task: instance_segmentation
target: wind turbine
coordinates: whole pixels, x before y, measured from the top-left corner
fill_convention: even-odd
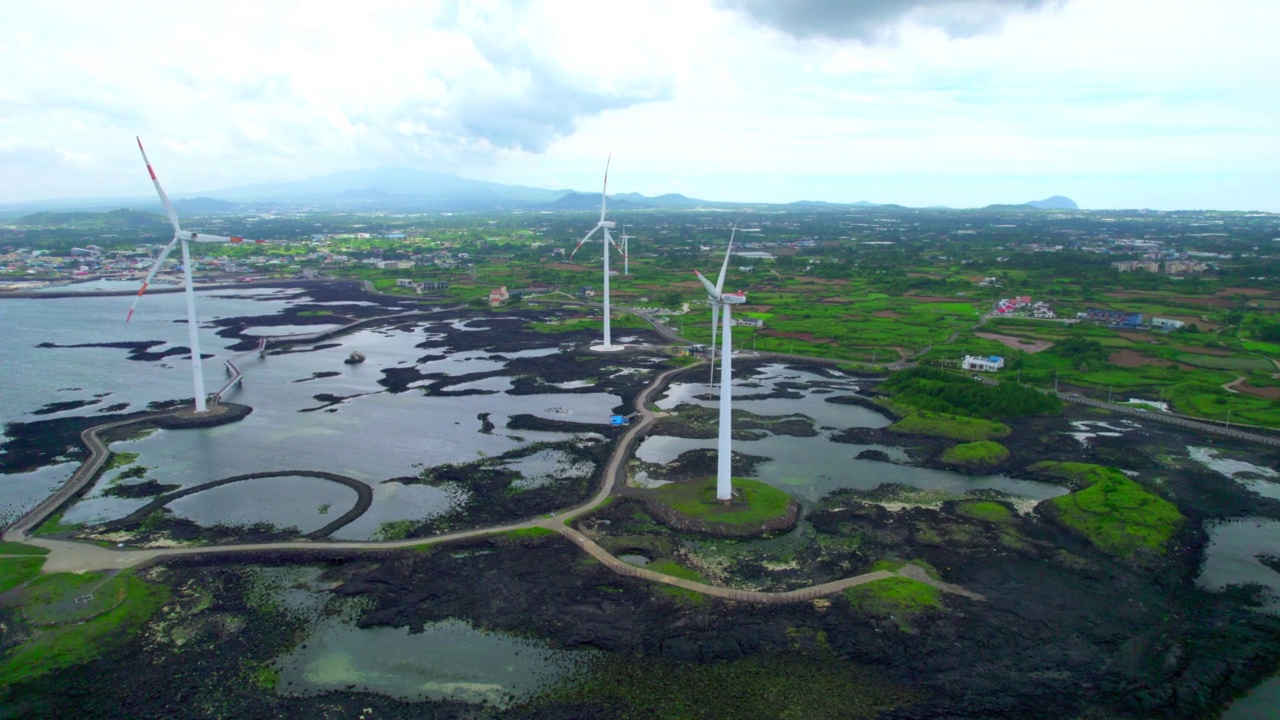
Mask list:
[[[610,286],[609,263],[609,245],[617,247],[610,235],[609,230],[616,227],[616,223],[605,219],[606,209],[607,178],[611,155],[607,160],[602,191],[600,219],[596,225],[577,245],[570,256],[570,262],[581,247],[598,231],[602,231],[603,257],[603,344],[596,349],[609,351],[615,349],[611,342],[610,319]]]
[[[191,259],[189,247],[189,242],[214,243],[242,243],[244,238],[219,236],[182,229],[175,210],[161,186],[138,137],[138,145],[151,178],[174,231],[174,237],[164,248],[142,284],[126,318],[126,323],[130,320],[139,301],[174,247],[181,242],[183,262],[187,317],[193,376],[195,408],[195,413],[203,413],[207,411],[201,359],[198,337],[198,327],[195,309]]]
[[[731,466],[731,396],[732,392],[731,371],[732,346],[731,341],[732,316],[731,307],[745,302],[745,296],[740,290],[736,293],[724,293],[723,288],[735,230],[733,230],[716,285],[712,285],[710,281],[695,269],[695,274],[708,291],[708,302],[712,305],[713,319],[712,341],[713,363],[715,342],[717,308],[723,308],[722,349],[720,388],[717,476],[717,499],[726,502],[732,499]]]
[[[624,223],[622,226],[622,234],[620,235],[621,245],[621,251],[624,261],[624,273],[622,274],[629,276],[629,254],[628,241],[633,237],[626,234],[625,225]]]

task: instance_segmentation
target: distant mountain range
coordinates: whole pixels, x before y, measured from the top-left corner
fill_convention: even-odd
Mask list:
[[[414,212],[527,210],[532,211],[560,211],[591,210],[599,207],[599,194],[508,185],[403,167],[387,167],[369,170],[346,171],[294,182],[252,184],[208,191],[191,198],[173,199],[177,211],[183,216],[249,212],[273,207],[308,208],[319,210],[376,210]],[[102,211],[122,208],[150,212],[163,212],[156,198],[105,198],[0,204],[0,218],[12,219],[43,211]],[[707,201],[672,193],[651,197],[632,192],[611,195],[608,204],[615,209],[652,209],[756,207],[769,204]],[[1019,206],[990,206],[994,209],[1076,209],[1075,203],[1061,195]],[[861,202],[844,204],[819,201],[800,201],[774,207],[826,209],[886,207],[877,203]]]
[[[984,208],[991,210],[1013,210],[1024,209],[1047,210],[1078,210],[1079,208],[1075,202],[1069,198],[1055,195],[1044,200],[1036,201],[1031,201],[1018,205],[991,205]]]

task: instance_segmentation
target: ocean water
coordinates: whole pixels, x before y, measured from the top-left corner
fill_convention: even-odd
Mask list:
[[[511,379],[467,380],[473,373],[501,371],[510,359],[558,353],[551,340],[547,348],[497,355],[486,352],[451,352],[432,329],[436,320],[388,328],[363,330],[327,342],[338,346],[237,361],[245,376],[243,388],[231,392],[226,399],[253,406],[253,413],[237,423],[207,429],[155,431],[140,438],[112,443],[112,451],[138,453],[137,465],[147,468],[146,477],[185,488],[242,473],[320,470],[351,476],[374,487],[374,505],[366,515],[334,536],[344,539],[372,539],[383,522],[427,519],[450,510],[466,497],[455,491],[396,482],[427,467],[499,455],[530,443],[574,439],[595,443],[598,435],[505,430],[510,415],[521,414],[606,426],[611,409],[622,401],[611,393],[507,395]],[[185,301],[180,293],[144,297],[131,324],[123,323],[132,297],[102,297],[0,300],[0,322],[6,342],[0,345],[0,366],[19,370],[0,374],[0,423],[94,414],[114,404],[136,412],[151,402],[192,397],[190,367],[185,355],[150,361],[130,360],[127,349],[103,347],[38,347],[44,342],[60,346],[123,342],[161,342],[152,352],[186,344]],[[299,478],[236,484],[186,497],[173,509],[202,523],[244,524],[264,520],[280,526],[317,527],[349,508],[351,490],[325,482]],[[234,317],[270,319],[293,302],[310,300],[301,291],[238,288],[197,295],[197,311],[202,318]],[[0,475],[0,517],[17,518],[73,472],[74,464],[61,463],[29,473]],[[393,394],[378,383],[383,369],[415,366],[421,371],[460,376],[456,389],[483,387],[490,394],[435,398],[414,390]],[[88,523],[120,518],[146,502],[108,497],[105,478],[64,514],[65,523]],[[217,389],[226,375],[221,361],[235,355],[214,328],[201,325],[201,341],[207,390]],[[489,331],[480,321],[439,320],[475,332]],[[286,495],[294,508],[254,509],[254,499],[271,506]],[[366,362],[354,366],[343,363],[354,349],[366,354]],[[47,413],[53,403],[89,403],[84,406]],[[490,434],[481,433],[483,412],[498,427]],[[447,357],[418,364],[418,358],[443,354]],[[317,511],[326,504],[331,508],[327,517]],[[426,340],[431,349],[415,348]]]

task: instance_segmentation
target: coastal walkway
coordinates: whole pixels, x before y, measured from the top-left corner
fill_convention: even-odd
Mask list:
[[[636,396],[635,406],[639,420],[631,425],[616,446],[607,463],[600,490],[589,501],[568,510],[512,524],[398,541],[276,542],[218,546],[117,549],[76,541],[33,536],[29,533],[74,498],[97,474],[111,454],[98,433],[181,411],[172,411],[96,426],[84,431],[80,437],[92,454],[63,487],[4,531],[3,540],[37,546],[48,550],[42,570],[46,573],[121,570],[179,557],[289,551],[328,553],[336,551],[382,552],[453,542],[539,527],[560,534],[614,572],[723,599],[762,604],[806,602],[856,586],[896,576],[924,582],[944,592],[982,601],[982,596],[955,585],[933,579],[919,567],[908,565],[897,571],[880,570],[809,587],[782,592],[749,591],[713,585],[671,576],[626,563],[606,551],[589,537],[568,525],[571,520],[596,509],[609,498],[623,476],[625,463],[640,438],[656,420],[666,414],[649,410],[649,399],[675,375],[688,368],[675,368],[661,373]]]

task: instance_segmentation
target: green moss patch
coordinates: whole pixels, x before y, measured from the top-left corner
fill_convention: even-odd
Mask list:
[[[139,458],[140,454],[136,452],[123,452],[115,453],[113,452],[103,469],[106,470],[111,470],[124,467],[133,464]]]
[[[964,501],[956,505],[956,512],[963,516],[1000,524],[1007,523],[1013,519],[1014,513],[1007,505],[990,501]]]
[[[649,563],[645,568],[653,571],[674,577],[706,584],[710,584],[709,580],[700,573],[669,559],[663,559]],[[705,604],[708,600],[706,596],[699,592],[676,586],[664,585],[659,585],[654,588],[655,593],[670,597],[686,605],[698,605]]]
[[[883,618],[893,618],[902,631],[911,631],[910,621],[929,611],[942,609],[941,591],[929,584],[903,577],[891,577],[846,589],[844,594],[853,609],[857,612]]]
[[[1085,537],[1103,552],[1128,561],[1143,561],[1164,554],[1171,538],[1185,520],[1175,505],[1153,493],[1114,468],[1082,463],[1041,462],[1031,467],[1035,470],[1068,479],[1083,487],[1069,494],[1047,501],[1051,517]]]
[[[977,441],[957,445],[947,449],[941,456],[941,461],[946,464],[969,468],[988,468],[996,466],[1008,459],[1010,454],[1009,450],[999,443],[992,441]]]

